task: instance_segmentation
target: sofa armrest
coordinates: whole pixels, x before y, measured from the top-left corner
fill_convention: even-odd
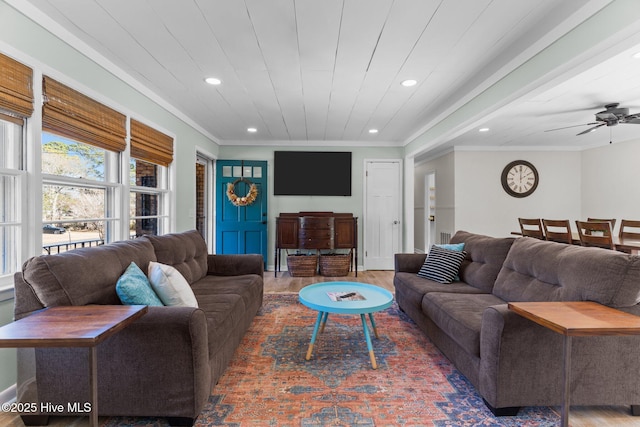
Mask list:
[[[196,418],[206,403],[212,388],[206,317],[202,309],[187,307],[150,307],[146,314],[98,346],[98,380],[101,415],[117,415],[121,414],[147,416]],[[86,348],[48,348],[36,350],[36,374],[39,400],[60,403],[82,401],[88,396],[88,366]]]
[[[264,277],[264,261],[262,255],[256,254],[220,255],[215,255],[209,254],[207,259],[208,267],[207,274],[219,276],[233,276],[249,274],[254,274]]]
[[[426,258],[427,254],[403,253],[396,253],[394,259],[395,257],[395,272],[401,272],[418,273],[424,262]]]
[[[22,271],[14,273],[14,320],[18,320],[31,314],[36,311],[40,310],[45,307],[39,300],[33,289],[24,279]]]
[[[541,390],[546,388],[548,393],[560,398],[559,389],[561,374],[562,336],[527,319],[508,309],[507,303],[489,307],[483,311],[480,341],[480,393],[491,406],[498,408],[529,405],[514,404],[510,402],[521,400],[536,404],[535,399],[527,395],[527,391],[522,389],[521,384],[533,381],[540,383],[530,388]],[[540,387],[544,381],[548,381],[547,387]]]
[[[562,378],[563,336],[529,320],[508,309],[507,303],[486,308],[483,312],[480,341],[480,357],[479,392],[493,408],[521,406],[551,406],[561,404],[563,396]],[[640,389],[636,386],[640,381],[640,372],[637,368],[637,355],[640,350],[640,336],[590,336],[572,338],[571,381],[572,385],[571,400],[574,405],[634,405],[640,402]]]

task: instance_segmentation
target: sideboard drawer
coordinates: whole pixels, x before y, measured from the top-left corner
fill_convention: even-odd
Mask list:
[[[307,239],[300,238],[298,244],[301,249],[333,249],[334,245],[334,241],[333,237],[329,238],[305,238]]]
[[[300,217],[300,229],[333,229],[334,223],[334,217]]]
[[[329,229],[300,229],[298,233],[299,240],[316,239],[333,239],[334,235],[333,230]]]

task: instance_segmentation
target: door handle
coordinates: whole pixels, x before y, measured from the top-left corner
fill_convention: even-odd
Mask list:
[[[396,220],[392,222],[394,223],[392,224],[396,225],[400,223],[400,221]]]

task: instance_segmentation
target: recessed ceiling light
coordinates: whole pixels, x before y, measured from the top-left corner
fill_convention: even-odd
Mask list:
[[[417,84],[417,80],[412,79],[408,79],[401,82],[401,85],[405,87],[411,87],[416,85]]]
[[[636,53],[631,56],[636,59],[640,59],[640,52],[636,52]]]
[[[369,132],[371,134],[376,134],[378,133],[378,129],[369,129],[368,133]]]
[[[221,80],[217,78],[213,77],[207,77],[209,78],[205,78],[205,82],[212,85],[219,85],[221,84]]]
[[[481,128],[480,127],[479,132],[487,132],[491,129],[484,127],[486,128]]]
[[[257,128],[253,127],[249,127],[248,129],[247,127],[247,132],[251,133],[255,133],[257,132]]]

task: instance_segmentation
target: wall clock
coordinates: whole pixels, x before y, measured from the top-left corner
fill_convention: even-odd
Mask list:
[[[510,196],[521,198],[526,197],[532,194],[538,186],[539,178],[538,171],[530,162],[523,160],[515,160],[506,165],[502,172],[501,178],[501,182],[504,189]]]

